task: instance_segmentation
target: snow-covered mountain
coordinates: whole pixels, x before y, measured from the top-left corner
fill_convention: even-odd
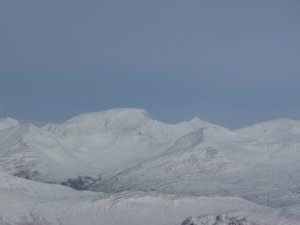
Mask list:
[[[86,178],[91,181],[99,179],[99,176],[103,177],[114,175],[134,165],[142,162],[160,153],[180,137],[209,124],[199,119],[194,119],[190,121],[174,125],[162,123],[151,119],[144,110],[134,109],[116,109],[103,112],[86,114],[71,119],[62,124],[57,125],[53,124],[49,124],[41,128],[36,127],[31,124],[18,124],[10,119],[4,119],[0,126],[6,128],[0,131],[1,148],[0,163],[1,171],[14,175],[20,176],[34,180],[57,183],[66,182],[70,179],[75,179],[79,177]]]
[[[260,204],[271,206],[283,206],[292,203],[300,203],[300,134],[299,130],[300,126],[298,121],[285,120],[284,124],[282,120],[269,122],[238,130],[232,131],[223,128],[205,127],[182,137],[162,153],[111,178],[99,181],[96,190],[106,191],[113,190],[153,190],[173,194],[186,194],[193,193],[197,195],[239,196]]]
[[[206,122],[198,118],[176,124],[166,124],[152,119],[146,111],[138,109],[113,109],[101,112],[84,114],[73,118],[61,124],[51,124],[41,127],[37,127],[31,124],[23,124],[11,118],[0,119],[0,224],[158,224],[226,224],[238,218],[246,224],[300,224],[300,122],[287,119],[270,121],[236,130],[232,130]]]

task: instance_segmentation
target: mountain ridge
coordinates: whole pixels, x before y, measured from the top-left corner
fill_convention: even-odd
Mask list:
[[[27,224],[93,224],[100,219],[105,224],[116,224],[113,218],[117,215],[118,224],[140,224],[175,224],[175,219],[179,223],[189,216],[200,216],[196,222],[209,220],[214,221],[222,214],[226,218],[235,218],[242,215],[254,221],[264,221],[276,225],[298,225],[300,220],[298,211],[300,203],[300,121],[285,119],[269,121],[234,130],[225,128],[202,120],[196,117],[188,121],[174,124],[168,124],[152,119],[145,110],[125,108],[79,115],[59,124],[50,124],[40,127],[30,124],[22,123],[10,118],[0,119],[0,224],[24,225],[13,218],[26,218]],[[134,215],[137,209],[143,212],[143,216]],[[2,202],[12,202],[13,206],[6,207]],[[204,211],[210,215],[203,217]],[[161,210],[167,212],[167,217]]]

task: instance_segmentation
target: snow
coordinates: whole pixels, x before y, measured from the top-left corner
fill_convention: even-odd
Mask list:
[[[20,125],[18,121],[14,119],[10,118],[3,118],[5,119],[0,119],[0,131],[15,127],[19,126]]]
[[[125,225],[129,224],[134,225],[142,224],[153,225],[160,224],[164,225],[171,224],[180,224],[186,217],[198,215],[200,213],[204,215],[225,214],[240,216],[248,215],[249,218],[265,216],[263,221],[272,221],[274,225],[285,224],[281,221],[289,222],[289,224],[295,224],[299,216],[290,209],[286,215],[283,209],[278,209],[274,210],[268,207],[260,206],[240,198],[236,197],[199,197],[161,194],[153,192],[140,192],[132,191],[110,194],[98,192],[84,191],[77,191],[60,185],[52,184],[46,184],[14,177],[6,174],[0,173],[0,214],[2,217],[2,221],[12,224],[16,224],[22,222],[43,221],[43,224],[57,224],[76,225],[84,224],[88,225],[99,224],[112,225],[114,224]]]
[[[43,127],[37,127],[31,124],[22,124],[11,118],[0,119],[0,223],[21,224],[27,222],[45,224],[167,224],[180,224],[187,218],[195,224],[228,224],[230,220],[245,219],[244,224],[300,224],[300,121],[285,119],[269,121],[236,130],[232,130],[209,123],[198,118],[176,124],[168,124],[152,119],[145,110],[124,108],[84,114],[73,118],[61,124],[49,124]],[[68,186],[85,191],[77,191],[62,185]]]
[[[28,173],[39,172],[33,179],[59,183],[80,176],[86,176],[98,179],[98,175],[105,176],[114,175],[130,167],[135,163],[141,162],[162,151],[174,142],[178,138],[207,124],[197,119],[191,121],[178,124],[164,124],[158,121],[152,120],[144,110],[134,109],[115,109],[102,112],[84,114],[69,120],[61,124],[49,124],[41,128],[36,127],[32,125],[22,125],[13,130],[11,129],[6,129],[0,145],[8,154],[0,155],[0,167],[2,171],[12,174]],[[18,140],[18,143],[12,143],[7,139]],[[7,138],[6,132],[13,132]]]

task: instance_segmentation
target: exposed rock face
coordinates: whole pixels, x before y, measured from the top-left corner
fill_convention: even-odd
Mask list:
[[[249,221],[247,218],[242,217],[242,218],[234,216],[222,215],[219,215],[215,216],[207,216],[193,217],[189,217],[182,222],[181,225],[268,225],[266,224],[257,224],[259,223]]]

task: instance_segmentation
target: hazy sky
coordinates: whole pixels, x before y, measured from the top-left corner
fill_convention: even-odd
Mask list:
[[[156,119],[168,122],[176,122],[189,119],[195,116],[228,127],[239,127],[263,120],[286,117],[300,120],[300,0],[238,0],[234,1],[228,0],[189,0],[185,1],[167,0],[67,0],[0,0],[0,117],[8,116],[27,121],[62,121],[84,112],[98,111],[118,107],[129,107],[144,108]]]

